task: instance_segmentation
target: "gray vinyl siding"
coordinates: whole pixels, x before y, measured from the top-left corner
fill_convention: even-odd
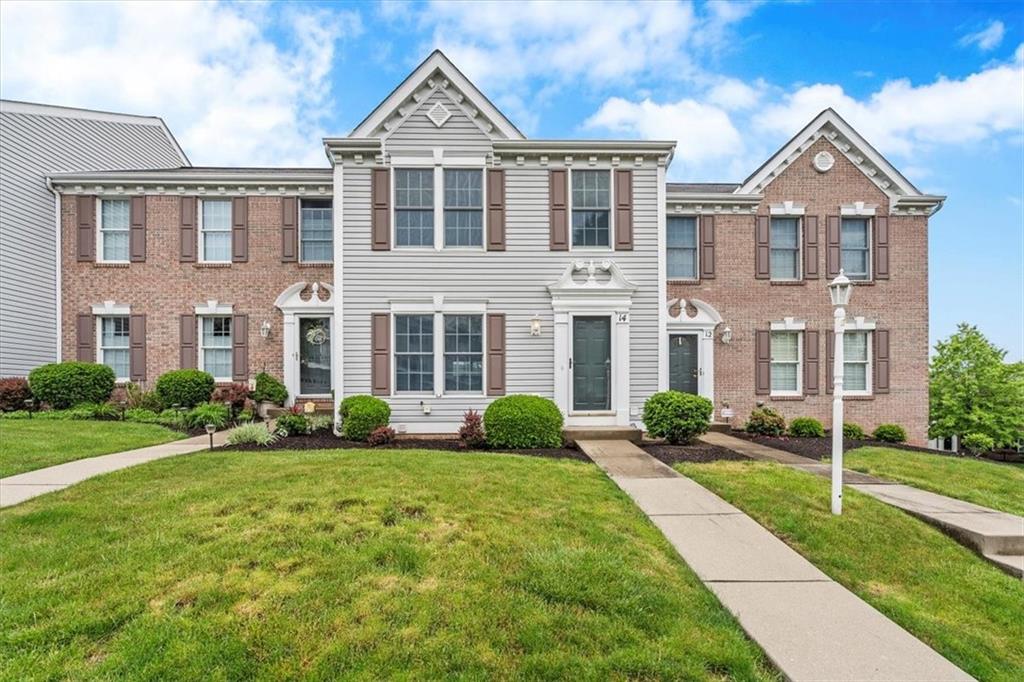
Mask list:
[[[438,147],[444,147],[448,150],[486,153],[491,151],[491,139],[462,110],[459,106],[441,90],[436,90],[421,103],[414,112],[393,131],[387,139],[386,144],[389,152],[428,150]],[[427,113],[438,102],[442,103],[452,115],[440,129],[428,118]]]
[[[179,167],[185,162],[156,119],[151,123],[132,123],[81,118],[88,113],[76,111],[70,117],[12,112],[0,103],[0,376],[23,375],[34,367],[57,359],[57,315],[55,197],[46,187],[45,177],[52,172],[69,171]]]

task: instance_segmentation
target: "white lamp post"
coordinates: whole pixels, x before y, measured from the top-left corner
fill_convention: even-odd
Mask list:
[[[844,337],[846,314],[846,307],[849,303],[853,286],[841,269],[839,275],[828,286],[831,302],[834,307],[834,336],[833,395],[832,430],[831,506],[832,513],[839,516],[842,512],[843,401],[844,361]]]

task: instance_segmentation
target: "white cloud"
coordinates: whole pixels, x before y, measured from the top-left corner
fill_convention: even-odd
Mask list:
[[[752,86],[736,79],[726,78],[712,87],[705,96],[708,101],[727,110],[739,110],[750,109],[759,102],[767,85],[762,81],[758,81]]]
[[[959,40],[959,45],[964,48],[975,44],[981,51],[989,51],[997,47],[1001,44],[1005,34],[1005,26],[1002,21],[997,20],[993,20],[984,28],[976,32],[971,33],[964,36]]]
[[[337,40],[342,33],[357,34],[361,29],[358,14],[344,12],[327,13],[287,6],[280,12],[264,4],[168,3],[70,3],[64,4],[3,2],[0,17],[5,32],[0,52],[0,78],[5,96],[41,102],[163,116],[195,164],[266,165],[326,164],[319,141],[325,108],[330,103],[330,75]],[[278,46],[269,35],[273,28],[298,37],[286,50]]]

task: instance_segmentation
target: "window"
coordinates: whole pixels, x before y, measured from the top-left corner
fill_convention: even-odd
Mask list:
[[[396,169],[394,173],[395,179],[395,212],[396,246],[434,246],[434,169]]]
[[[396,390],[400,392],[432,392],[434,388],[433,352],[434,348],[434,315],[395,315],[395,346]]]
[[[229,262],[231,258],[231,224],[232,212],[230,200],[204,200],[201,203],[200,261],[209,262]]]
[[[445,246],[464,246],[477,247],[482,246],[483,224],[482,170],[444,169],[444,212]]]
[[[100,228],[99,232],[100,244],[99,252],[103,261],[129,261],[129,239],[130,205],[129,200],[112,200],[104,199],[99,202],[100,210]]]
[[[841,267],[848,278],[852,280],[870,280],[870,221],[866,218],[842,218],[841,225]]]
[[[795,217],[772,217],[770,224],[770,276],[772,280],[799,280],[801,275],[800,266],[800,226],[799,219]]]
[[[610,243],[610,173],[606,170],[573,170],[571,174],[572,178],[572,213],[573,247],[608,247]]]
[[[870,394],[870,385],[869,381],[870,371],[870,332],[860,331],[862,332],[845,332],[843,341],[844,369],[844,392]]]
[[[478,392],[482,391],[483,353],[482,317],[478,315],[444,315],[444,331],[445,391],[453,391]]]
[[[698,279],[697,260],[697,217],[668,217],[667,222],[667,275],[669,279]]]
[[[798,395],[801,390],[800,364],[801,360],[801,334],[797,332],[771,332],[771,393],[775,395]]]
[[[302,199],[300,214],[300,261],[305,262],[322,262],[327,263],[333,261],[333,245],[332,202],[328,199]]]
[[[100,353],[99,362],[108,366],[112,369],[117,380],[128,380],[130,376],[129,338],[129,318],[125,316],[99,317],[100,335],[99,347]]]
[[[201,338],[200,355],[200,367],[218,380],[230,380],[233,374],[232,367],[232,318],[228,316],[205,316],[200,318],[200,334]]]

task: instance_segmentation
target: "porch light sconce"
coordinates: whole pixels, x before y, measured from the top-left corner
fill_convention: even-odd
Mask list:
[[[536,315],[531,319],[530,332],[530,336],[541,336],[541,321],[538,315]]]
[[[260,336],[264,339],[268,338],[271,330],[271,325],[269,321],[265,320],[261,322],[259,329]]]
[[[721,342],[727,345],[731,343],[733,337],[733,333],[730,327],[726,326],[721,333]]]

